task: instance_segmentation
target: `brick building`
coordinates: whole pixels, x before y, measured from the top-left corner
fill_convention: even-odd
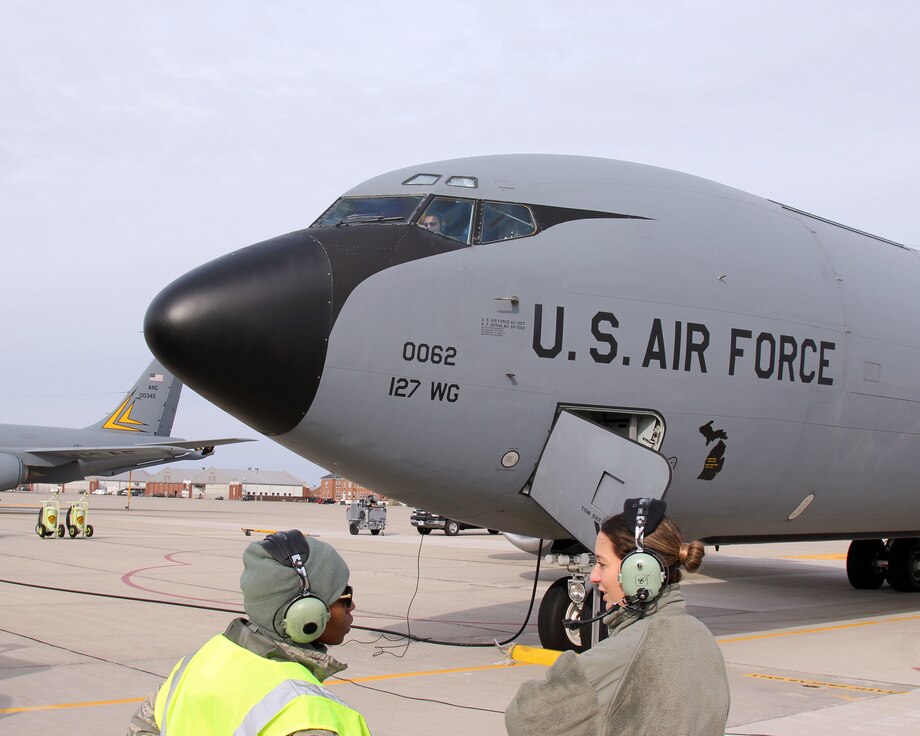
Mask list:
[[[311,495],[321,500],[333,499],[337,501],[352,501],[373,496],[380,502],[386,503],[389,499],[383,495],[334,473],[330,473],[321,478],[319,488],[311,490]]]

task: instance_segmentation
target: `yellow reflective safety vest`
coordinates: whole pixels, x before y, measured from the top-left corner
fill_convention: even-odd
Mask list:
[[[233,643],[221,634],[214,637],[195,653],[179,662],[158,692],[155,704],[155,719],[162,736],[286,736],[301,730],[320,729],[331,731],[343,736],[371,736],[362,715],[327,690],[309,670],[299,663],[265,659]]]

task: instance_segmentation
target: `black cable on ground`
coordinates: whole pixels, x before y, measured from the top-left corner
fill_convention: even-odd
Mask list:
[[[107,593],[103,593],[30,583],[5,579],[0,579],[1,583],[36,589],[121,600],[165,605],[241,615],[245,615],[245,611],[238,608],[225,608],[189,603]],[[524,632],[531,616],[538,584],[541,559],[538,553],[533,586],[528,610],[524,621],[518,631],[509,638],[499,642],[455,642],[438,640],[414,635],[408,629],[406,633],[372,627],[353,625],[353,629],[367,631],[435,645],[466,647],[492,647],[496,645],[503,646],[515,640]],[[416,588],[406,614],[407,630],[409,626],[408,614],[418,590],[420,575],[417,575]]]

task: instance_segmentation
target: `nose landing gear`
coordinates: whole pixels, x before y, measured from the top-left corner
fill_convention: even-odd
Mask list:
[[[570,557],[565,555],[550,555],[546,560],[567,566],[570,575],[556,580],[547,590],[543,597],[538,614],[538,632],[543,648],[562,651],[570,650],[582,652],[590,648],[594,642],[607,638],[607,627],[597,621],[570,629],[563,625],[563,619],[575,620],[588,619],[596,614],[594,602],[596,592],[587,579],[594,560],[589,555],[584,554]]]

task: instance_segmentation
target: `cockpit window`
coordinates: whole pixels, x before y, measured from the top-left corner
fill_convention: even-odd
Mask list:
[[[383,197],[344,197],[339,200],[322,216],[315,222],[313,226],[331,226],[378,223],[406,223],[425,197],[419,196],[385,196]]]
[[[430,203],[418,221],[418,226],[438,234],[469,245],[474,208],[474,200],[436,197]]]
[[[482,225],[480,237],[480,243],[487,243],[528,236],[535,234],[536,228],[533,216],[529,208],[525,205],[510,203],[484,202],[482,210]]]
[[[466,176],[451,176],[446,180],[445,185],[469,188],[478,188],[478,180],[476,177]]]
[[[417,174],[402,182],[403,185],[433,185],[440,179],[440,175],[436,174]]]

